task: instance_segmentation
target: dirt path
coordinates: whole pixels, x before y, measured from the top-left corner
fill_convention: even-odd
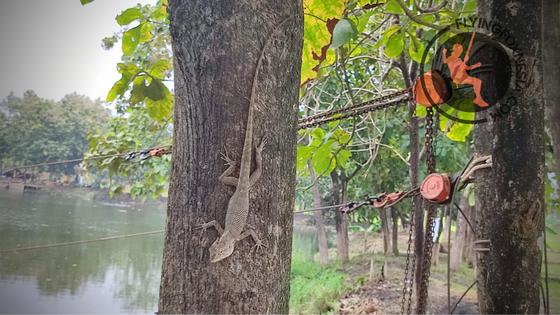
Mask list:
[[[353,288],[339,300],[339,314],[401,314],[402,283],[405,258],[402,254],[398,257],[392,256],[384,256],[377,251],[381,244],[378,237],[367,241],[366,247],[376,253],[361,254],[352,258],[351,262],[342,267],[345,273],[349,275],[349,283],[353,283]],[[437,314],[448,314],[447,286],[444,275],[434,270],[430,282],[428,308],[428,313]],[[475,287],[466,295],[453,314],[478,314],[476,291]],[[451,289],[451,305],[452,307],[466,289],[465,285],[454,283]],[[350,243],[361,244],[360,239]],[[415,297],[413,296],[412,313],[414,310],[414,303]],[[399,243],[405,245],[405,239]]]

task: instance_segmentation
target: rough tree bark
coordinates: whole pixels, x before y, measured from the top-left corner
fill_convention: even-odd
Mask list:
[[[560,80],[560,67],[557,65],[560,60],[560,1],[556,0],[551,0],[547,1],[543,1],[543,37],[548,44],[543,45],[543,64],[546,65],[543,70],[545,97],[546,123],[548,131],[553,147],[554,155],[556,159],[556,170],[560,173],[560,90],[558,87]]]
[[[326,265],[329,263],[328,250],[328,244],[326,230],[323,217],[323,211],[314,211],[313,215],[316,226],[318,243],[319,251],[319,261],[321,265]],[[312,187],[313,201],[313,207],[318,208],[322,207],[321,196],[319,188],[319,184],[315,173],[310,161],[308,161],[308,167],[310,174],[310,180],[314,183]]]
[[[294,200],[297,115],[297,108],[303,29],[302,1],[292,0],[279,2],[274,0],[250,1],[190,1],[170,0],[168,8],[174,58],[175,80],[175,96],[173,161],[168,204],[159,306],[159,313],[288,313],[293,205]],[[237,243],[231,256],[217,263],[209,263],[208,247],[219,236],[213,228],[203,234],[195,230],[196,225],[216,219],[223,227],[228,201],[234,190],[219,183],[218,178],[226,168],[220,157],[225,145],[232,159],[240,162],[254,71],[265,41],[284,19],[292,17],[277,30],[265,54],[256,89],[258,107],[255,112],[254,137],[258,142],[266,135],[268,140],[263,153],[263,175],[252,189],[248,221],[256,230],[267,246],[264,251],[252,252],[253,242],[248,238]]]
[[[517,99],[517,105],[511,107],[511,111],[497,120],[475,126],[475,149],[478,155],[492,154],[493,165],[492,169],[479,171],[476,175],[477,181],[476,191],[477,203],[477,240],[490,240],[490,252],[477,254],[479,306],[481,313],[539,313],[539,294],[541,255],[537,240],[543,231],[544,221],[543,193],[544,185],[544,109],[542,97],[541,46],[541,1],[513,2],[509,0],[494,0],[490,1],[479,1],[479,16],[490,21],[496,21],[518,41],[520,50],[524,55],[526,68],[516,67],[517,79],[525,79],[527,83],[518,81],[515,88],[509,93]]]
[[[349,261],[349,248],[348,225],[348,217],[340,211],[335,211],[335,220],[337,239],[337,248],[338,258],[343,262]],[[346,174],[342,170],[339,175],[335,169],[330,173],[333,185],[334,201],[335,204],[343,204],[346,200],[346,192],[348,180]]]

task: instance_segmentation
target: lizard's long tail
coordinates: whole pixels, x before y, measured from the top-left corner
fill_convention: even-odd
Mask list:
[[[239,178],[249,178],[250,174],[251,156],[253,141],[253,133],[254,111],[257,105],[256,94],[259,71],[261,69],[265,54],[265,52],[270,44],[274,36],[281,28],[283,24],[292,19],[291,17],[285,19],[276,26],[268,38],[267,38],[259,56],[255,70],[252,83],[248,114],[245,137],[243,151],[240,166],[241,168]]]

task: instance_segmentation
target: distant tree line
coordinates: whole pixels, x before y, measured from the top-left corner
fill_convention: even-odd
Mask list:
[[[0,163],[5,171],[7,167],[40,163],[50,161],[82,158],[88,147],[87,134],[107,123],[110,116],[109,111],[105,108],[100,100],[92,100],[86,96],[80,95],[76,93],[68,94],[58,101],[51,100],[39,97],[34,91],[28,90],[20,97],[12,93],[0,102]],[[75,164],[65,164],[36,169],[33,171],[44,171],[68,174],[73,173]]]

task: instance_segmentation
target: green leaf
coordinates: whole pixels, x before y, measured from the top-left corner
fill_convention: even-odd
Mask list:
[[[153,76],[157,78],[163,79],[167,73],[167,72],[171,70],[172,68],[171,62],[167,59],[158,59],[155,63],[151,65],[148,72]]]
[[[341,168],[345,168],[352,155],[351,151],[350,151],[346,149],[342,149],[337,155],[336,158],[337,166],[339,166]]]
[[[393,34],[389,39],[386,46],[385,53],[389,58],[395,58],[401,54],[403,50],[404,46],[404,42],[405,36],[404,32],[398,32],[394,34]]]
[[[121,14],[117,15],[116,20],[119,25],[124,26],[122,25],[127,25],[134,21],[139,19],[142,17],[142,13],[140,9],[136,7],[132,7],[134,8],[129,8],[122,12]]]
[[[320,64],[331,65],[335,59],[334,51],[328,48],[332,40],[332,32],[337,21],[342,17],[345,9],[345,1],[335,0],[303,0],[304,14],[304,38],[302,50],[301,76],[300,81],[302,84],[316,77],[320,70]]]
[[[473,121],[475,118],[474,105],[471,98],[463,98],[459,96],[454,96],[449,103],[453,105],[443,104],[438,107],[450,116],[467,121]],[[447,137],[451,140],[459,142],[465,142],[467,138],[474,126],[472,122],[467,123],[463,123],[456,120],[447,118],[446,115],[440,115],[439,127],[441,131],[445,133]]]
[[[461,142],[465,142],[472,129],[474,125],[472,123],[468,123],[454,122],[449,132],[446,134],[449,139],[455,141]]]
[[[467,0],[464,6],[464,9],[462,9],[466,12],[475,12],[476,10],[477,4],[476,0]]]
[[[130,98],[130,104],[134,105],[139,103],[143,101],[145,98],[147,93],[147,89],[145,85],[145,76],[139,76],[135,78]]]
[[[127,55],[131,55],[139,44],[141,25],[139,25],[135,27],[130,29],[123,33],[122,40],[122,48],[123,54]]]
[[[151,29],[152,30],[154,26],[150,23],[144,22],[137,26],[128,30],[128,31],[124,32],[122,38],[122,50],[125,55],[131,55],[139,44],[143,42],[149,41],[152,37]]]
[[[317,147],[320,145],[324,138],[326,134],[326,133],[322,128],[318,127],[311,131],[312,143],[309,145]]]
[[[159,80],[155,79],[152,79],[152,81],[147,87],[146,92],[146,96],[155,101],[156,101],[160,100],[164,98],[167,90],[168,90],[166,86]]]
[[[397,14],[404,14],[405,12],[397,2],[396,0],[389,0],[388,2],[387,0],[385,7],[385,11],[386,13]]]
[[[89,4],[90,3],[94,1],[95,0],[80,0],[80,3],[83,5]]]
[[[416,107],[415,112],[417,117],[424,117],[428,114],[427,113],[426,107],[417,104]]]
[[[330,144],[324,144],[318,148],[313,156],[311,160],[313,168],[314,168],[318,175],[327,173],[329,169],[332,169],[336,166],[331,162],[332,158],[331,152],[331,148]]]
[[[107,102],[111,102],[115,100],[118,96],[124,94],[124,93],[127,89],[130,82],[130,78],[126,77],[123,74],[122,78],[115,83],[108,93],[106,99]]]
[[[297,170],[302,174],[306,174],[308,170],[307,163],[307,161],[311,158],[314,148],[313,148],[309,146],[298,145],[297,152]]]
[[[117,68],[119,73],[120,73],[124,76],[131,78],[135,76],[140,70],[135,64],[131,63],[118,63]]]
[[[166,88],[165,90],[166,92],[164,98],[156,101],[149,98],[149,97],[145,98],[145,102],[147,111],[149,116],[153,119],[157,121],[163,122],[171,115],[173,104],[173,96]]]
[[[555,230],[548,226],[545,226],[547,233],[549,233],[553,235],[557,235],[558,234]]]
[[[332,41],[330,48],[337,48],[347,43],[351,39],[356,37],[356,29],[349,20],[345,19],[340,19],[334,27]]]
[[[429,15],[424,15],[420,17],[422,21],[432,24],[433,23],[436,21],[436,15],[432,14],[427,14]]]
[[[411,59],[419,63],[423,60],[422,59],[425,49],[425,45],[412,34],[409,33],[410,43],[409,47],[408,48],[409,55]]]
[[[399,25],[393,25],[385,30],[381,39],[375,44],[374,44],[373,48],[376,49],[382,46],[385,46],[393,34],[394,34],[401,29]]]
[[[167,17],[167,1],[161,1],[161,3],[158,3],[158,8],[152,12],[151,17],[153,19],[157,21],[161,21],[166,19]]]

